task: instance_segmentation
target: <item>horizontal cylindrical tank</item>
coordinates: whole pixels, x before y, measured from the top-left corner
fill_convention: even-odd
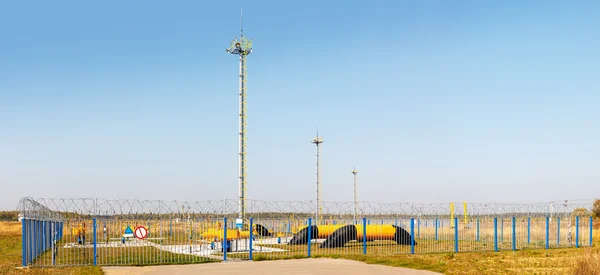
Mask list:
[[[380,240],[393,240],[396,232],[396,228],[392,225],[366,225],[366,237],[367,241]],[[357,233],[357,240],[362,242],[364,233],[363,225],[356,225]]]
[[[396,228],[392,225],[366,225],[367,233],[367,241],[380,240],[393,240],[396,232]],[[330,235],[336,230],[342,227],[344,225],[317,225],[318,231],[317,236],[311,236],[311,238],[316,239],[325,239]],[[363,241],[363,225],[355,225],[357,230],[357,241]],[[308,226],[303,226],[298,229],[301,230]]]

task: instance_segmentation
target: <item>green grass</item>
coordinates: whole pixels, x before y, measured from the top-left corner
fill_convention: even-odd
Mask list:
[[[100,267],[92,266],[70,267],[54,268],[30,268],[18,269],[21,265],[21,254],[22,250],[21,239],[21,230],[20,223],[14,222],[0,222],[0,274],[88,274],[92,275],[97,274],[103,274],[103,273]]]
[[[143,247],[127,247],[105,248],[97,248],[97,265],[126,266],[143,266],[154,265],[185,264],[192,264],[212,262],[217,261],[208,258],[191,255],[173,253],[161,250],[157,248],[149,246]],[[87,248],[64,248],[60,247],[58,252],[58,256],[56,261],[56,265],[93,265],[93,250],[91,247]],[[51,265],[52,261],[50,250],[39,257],[34,261],[33,265],[39,265],[46,266]]]

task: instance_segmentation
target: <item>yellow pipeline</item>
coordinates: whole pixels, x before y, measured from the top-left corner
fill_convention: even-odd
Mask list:
[[[366,235],[367,241],[380,240],[393,240],[396,232],[396,228],[392,225],[367,225],[366,229],[367,237]],[[324,239],[328,237],[336,230],[346,225],[317,225],[318,231],[318,237],[311,236],[311,238],[320,239]],[[357,233],[357,240],[363,240],[363,225],[356,225]],[[303,226],[298,229],[301,230],[308,226]]]
[[[396,232],[396,228],[392,225],[366,225],[366,237],[367,241],[380,240],[393,240]],[[363,225],[356,225],[357,233],[357,240],[362,242],[363,238]]]
[[[239,237],[242,238],[246,239],[250,238],[250,231],[239,231]],[[255,237],[257,233],[256,231],[255,231],[254,232]]]
[[[224,239],[224,231],[221,229],[207,229],[206,231],[201,234],[203,238],[208,240],[215,239],[219,240],[219,241]],[[241,231],[237,229],[228,229],[227,232],[227,240],[240,239],[240,238],[244,239],[250,238],[250,231],[246,230],[247,231]],[[253,233],[256,237],[257,233],[256,231],[255,231]]]
[[[318,236],[311,236],[311,238],[316,239],[324,239],[328,237],[330,235],[336,230],[345,225],[319,225],[317,226],[318,230]],[[298,232],[299,231],[307,227],[308,226],[302,226],[298,228]]]
[[[223,240],[224,238],[224,230],[220,229],[208,229],[208,230],[202,233],[202,237],[209,240],[212,239]],[[231,240],[236,239],[240,237],[240,232],[236,229],[228,229],[227,232],[227,240]]]

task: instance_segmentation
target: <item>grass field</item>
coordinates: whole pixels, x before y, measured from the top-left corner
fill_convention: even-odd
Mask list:
[[[335,254],[336,250],[328,249],[319,249],[314,246],[313,257],[343,258],[361,261],[368,263],[430,270],[448,274],[600,274],[600,237],[596,232],[594,248],[537,250],[525,250],[498,252],[479,252],[424,254],[416,255],[398,254],[385,245],[372,245],[368,246],[368,252],[376,253],[389,252],[384,254],[374,255],[355,255],[351,253]],[[102,274],[102,270],[98,267],[89,266],[60,268],[39,268],[17,269],[21,262],[21,224],[16,222],[0,222],[0,274]],[[255,260],[267,260],[272,258],[268,253],[255,253]],[[305,256],[299,253],[288,254],[288,258],[297,258]],[[353,245],[347,249],[356,250],[362,249],[362,245]],[[135,252],[125,254],[134,256]],[[172,264],[179,263],[175,259]],[[594,227],[600,229],[599,224]],[[399,247],[404,251],[406,247]]]
[[[17,222],[0,222],[0,274],[103,274],[101,268],[92,266],[60,268],[39,268],[17,269],[17,267],[21,265],[21,224]]]

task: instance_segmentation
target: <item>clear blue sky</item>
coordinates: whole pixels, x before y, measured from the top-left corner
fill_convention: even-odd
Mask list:
[[[237,198],[238,60],[224,50],[239,32],[239,9],[244,8],[244,33],[254,41],[254,51],[248,60],[248,198],[268,200],[312,200],[315,195],[315,146],[310,143],[318,128],[323,138],[323,199],[327,201],[352,201],[352,166],[359,170],[359,200],[391,202],[441,202],[466,200],[470,202],[534,202],[567,199],[588,199],[600,196],[600,71],[600,4],[596,1],[271,1],[229,1],[218,4],[195,1],[103,1],[95,3],[75,1],[2,2],[0,6],[0,209],[13,209],[20,197],[83,197],[188,200]]]

